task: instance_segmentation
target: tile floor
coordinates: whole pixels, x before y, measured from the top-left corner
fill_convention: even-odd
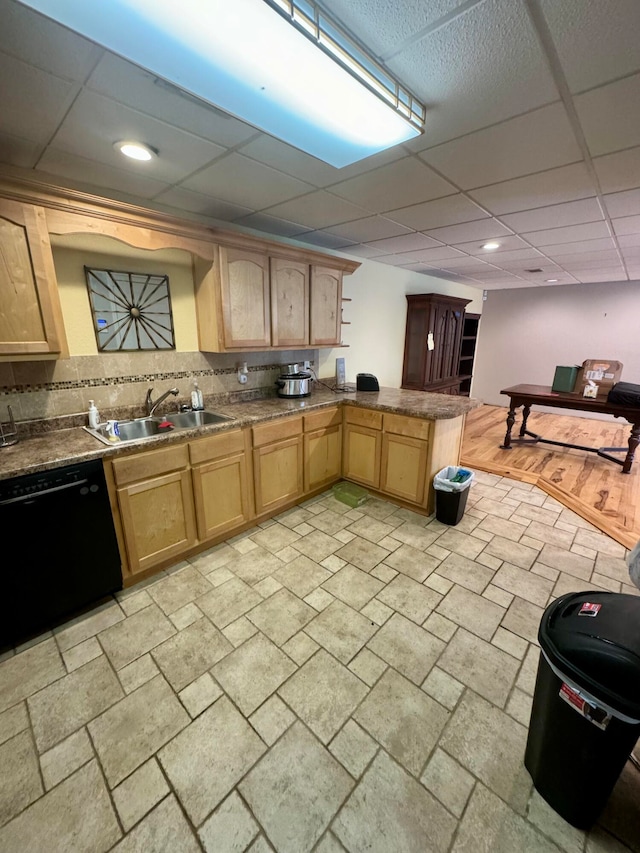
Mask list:
[[[640,775],[629,761],[599,822],[588,834],[568,826],[536,793],[522,763],[538,657],[537,628],[545,604],[564,592],[593,588],[632,592],[623,548],[534,487],[478,472],[461,523],[453,528],[374,498],[355,511],[325,494],[116,596],[113,600],[0,658],[0,852],[7,853],[191,852],[372,853],[479,853],[620,853],[640,850]]]

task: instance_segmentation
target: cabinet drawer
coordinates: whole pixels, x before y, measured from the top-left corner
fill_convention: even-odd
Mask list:
[[[223,457],[244,452],[244,438],[241,430],[235,430],[217,435],[211,436],[193,441],[189,443],[189,452],[191,463],[194,465],[217,459]]]
[[[252,428],[253,442],[253,447],[259,447],[302,434],[302,416],[297,417],[278,419]]]
[[[417,438],[425,440],[429,440],[431,427],[431,422],[426,420],[391,414],[385,414],[383,420],[384,428],[385,432],[391,433],[404,436]]]
[[[186,443],[180,445],[142,453],[113,460],[112,465],[115,482],[119,487],[123,485],[187,467],[189,462],[188,447]]]
[[[382,430],[383,416],[381,412],[350,406],[346,406],[344,410],[345,422],[368,427],[374,429]]]
[[[308,432],[329,427],[330,426],[340,425],[342,421],[340,410],[337,408],[324,409],[317,412],[303,415],[304,427],[304,431]]]

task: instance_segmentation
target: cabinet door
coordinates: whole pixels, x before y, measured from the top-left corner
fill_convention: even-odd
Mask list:
[[[345,478],[379,490],[380,482],[381,441],[382,433],[378,430],[350,423],[344,423],[343,475]]]
[[[342,429],[340,425],[329,427],[304,434],[304,491],[308,492],[325,485],[339,480],[341,475],[342,449]]]
[[[271,346],[302,346],[309,344],[309,268],[308,264],[273,257],[270,261],[271,314]]]
[[[224,247],[220,248],[220,272],[222,296],[223,323],[225,348],[234,348],[271,346],[270,313],[269,273],[267,256],[259,253]]]
[[[424,386],[426,371],[426,360],[428,352],[428,337],[431,308],[429,305],[410,304],[408,308],[406,327],[405,346],[402,383],[403,388],[420,390]]]
[[[126,546],[130,572],[134,574],[146,570],[163,561],[178,557],[195,544],[196,539],[191,477],[190,470],[180,470],[132,484],[117,491],[118,500]]]
[[[251,514],[245,455],[242,453],[206,463],[193,468],[193,482],[198,536],[199,540],[206,540],[242,525],[251,518]]]
[[[0,355],[38,356],[52,354],[67,356],[68,352],[50,243],[47,229],[44,209],[27,204],[0,199]]]
[[[271,511],[301,496],[303,489],[303,444],[302,435],[254,448],[253,453],[256,511],[258,515]]]
[[[432,317],[435,348],[428,354],[426,384],[457,378],[458,374],[464,316],[464,310],[451,305],[443,304],[437,304]]]
[[[382,443],[381,482],[381,491],[400,498],[411,503],[422,505],[425,501],[426,489],[426,476],[428,452],[428,443],[423,440],[407,436],[384,433]]]
[[[321,346],[341,343],[342,271],[314,265],[311,269],[310,326],[310,345]]]

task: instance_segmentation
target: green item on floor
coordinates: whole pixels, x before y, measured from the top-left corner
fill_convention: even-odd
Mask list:
[[[333,492],[336,499],[354,508],[359,506],[366,502],[368,498],[368,492],[364,489],[350,482],[339,482],[332,487]]]

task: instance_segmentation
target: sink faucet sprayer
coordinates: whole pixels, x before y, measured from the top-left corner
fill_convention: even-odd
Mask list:
[[[151,394],[152,394],[153,388],[148,388],[145,402],[147,414],[150,418],[154,413],[156,409],[170,394],[175,396],[179,394],[179,389],[174,388],[167,391],[159,397],[157,401],[153,402]]]

